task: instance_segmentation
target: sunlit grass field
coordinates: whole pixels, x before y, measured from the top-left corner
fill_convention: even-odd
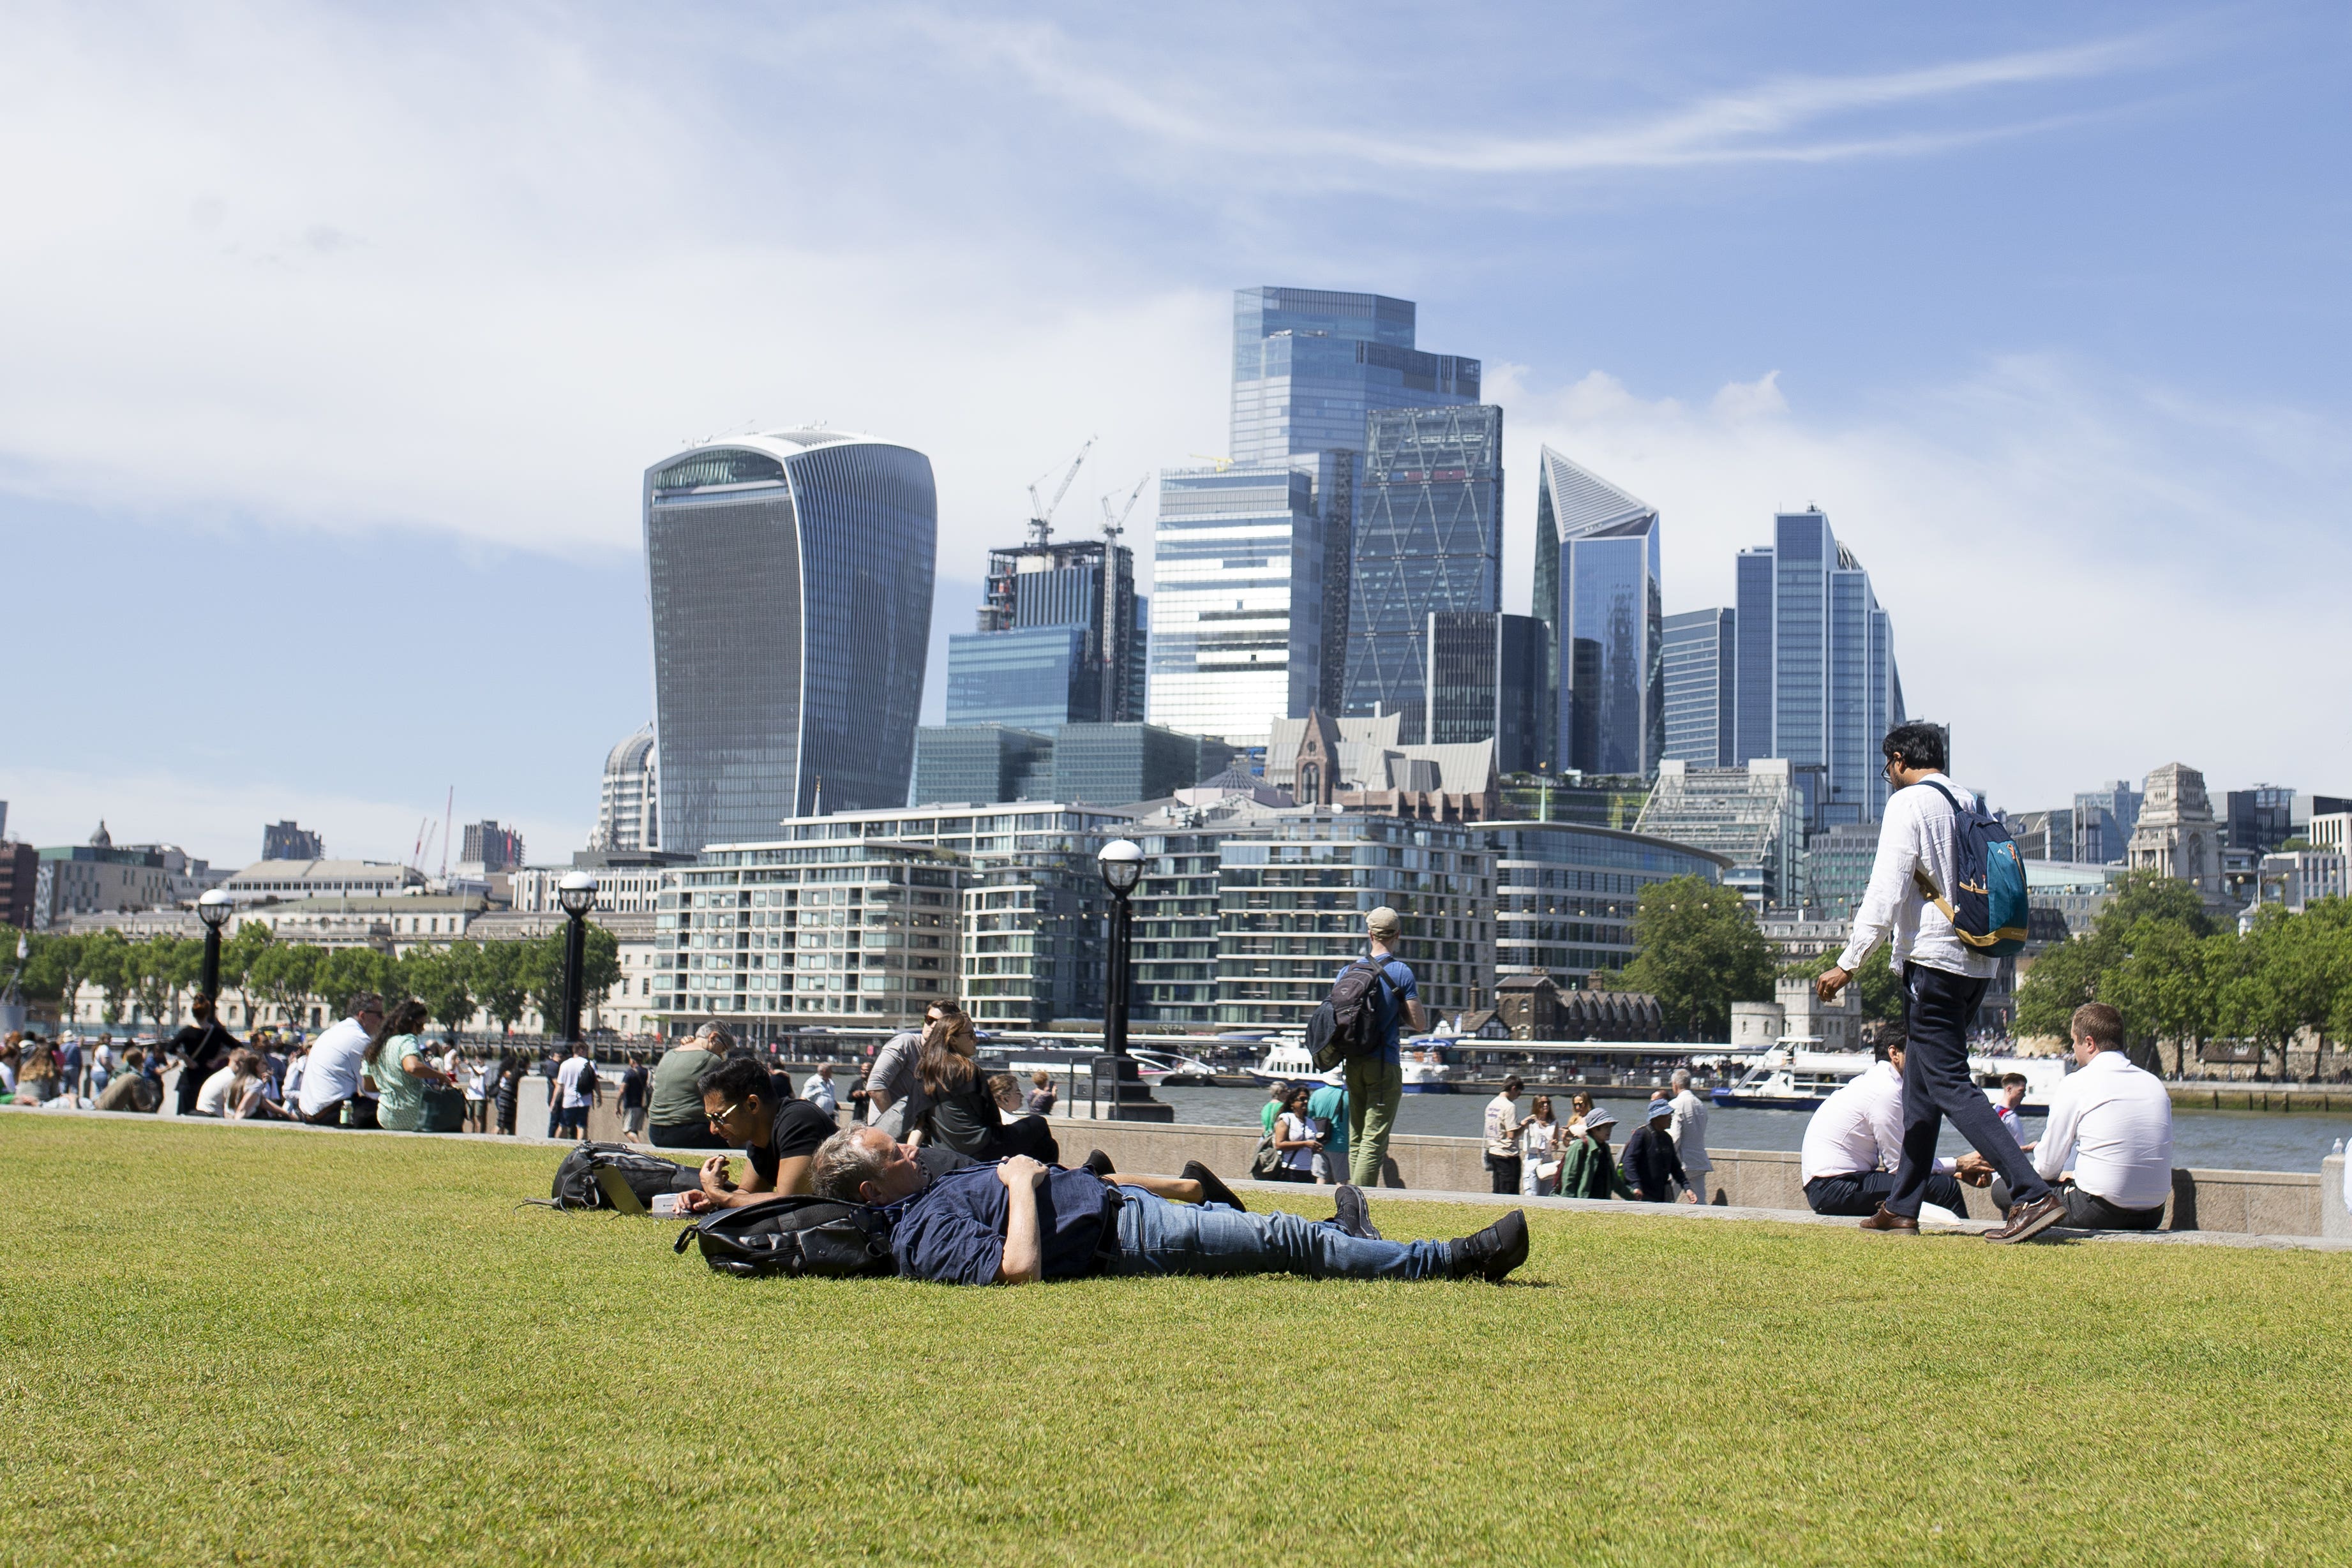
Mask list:
[[[999,1291],[883,1281],[734,1281],[671,1251],[672,1224],[515,1206],[546,1192],[556,1154],[538,1147],[0,1113],[1,1563],[2345,1563],[2352,1551],[2352,1256],[2213,1248],[2063,1245],[1998,1249],[1968,1236],[1876,1239],[1843,1229],[1554,1213],[1533,1217],[1534,1254],[1513,1285],[1104,1280]],[[1391,1200],[1374,1213],[1391,1236],[1457,1235],[1492,1212]]]

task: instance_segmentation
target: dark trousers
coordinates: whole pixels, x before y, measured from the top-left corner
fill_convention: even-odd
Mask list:
[[[1805,1183],[1804,1191],[1810,1207],[1818,1215],[1860,1218],[1869,1217],[1893,1194],[1895,1179],[1894,1173],[1872,1172],[1817,1176]],[[1952,1176],[1931,1172],[1924,1191],[1925,1201],[1938,1205],[1965,1218],[1969,1216],[1962,1185]]]
[[[1945,1117],[2007,1182],[2020,1202],[2036,1202],[2050,1192],[1968,1071],[1967,1034],[1988,983],[1911,962],[1905,967],[1906,1041],[1904,1077],[1904,1126],[1902,1155],[1885,1207],[1899,1217],[1916,1218],[1925,1196]]]
[[[2063,1224],[2070,1228],[2144,1231],[2160,1228],[2165,1210],[2163,1204],[2148,1209],[2133,1209],[2118,1207],[2068,1182],[2062,1182],[2056,1190],[2067,1207]],[[1990,1189],[1995,1204],[2005,1209],[2011,1198],[2006,1183],[1997,1178]]]
[[[1484,1157],[1486,1166],[1490,1174],[1493,1194],[1516,1196],[1519,1190],[1523,1157],[1496,1155],[1489,1152]]]
[[[301,1115],[298,1108],[296,1113],[299,1119],[316,1125],[341,1127],[348,1100],[338,1100],[326,1104],[314,1115]]]
[[[710,1132],[705,1123],[679,1124],[651,1123],[649,1127],[650,1140],[656,1147],[723,1149],[732,1147]]]
[[[354,1129],[372,1130],[380,1128],[379,1111],[379,1100],[362,1095],[355,1095],[348,1103],[349,1125]]]

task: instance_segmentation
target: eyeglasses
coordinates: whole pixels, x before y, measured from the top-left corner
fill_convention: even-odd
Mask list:
[[[709,1124],[715,1125],[724,1123],[747,1102],[736,1102],[715,1113],[707,1113],[706,1120]]]

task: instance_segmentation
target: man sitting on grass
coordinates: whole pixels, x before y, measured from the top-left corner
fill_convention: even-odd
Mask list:
[[[1809,1207],[1819,1215],[1861,1218],[1874,1215],[1893,1190],[1902,1150],[1906,1035],[1900,1021],[1882,1023],[1873,1045],[1875,1064],[1832,1092],[1809,1121],[1801,1145],[1801,1176]],[[1967,1212],[1960,1180],[1981,1186],[1991,1167],[1980,1155],[1972,1153],[1958,1159],[1939,1158],[1927,1179],[1925,1199],[1966,1218]],[[1898,1234],[1916,1234],[1916,1225]]]
[[[836,1134],[815,1155],[814,1185],[819,1197],[893,1207],[893,1249],[902,1276],[947,1283],[1013,1285],[1097,1274],[1301,1274],[1315,1278],[1391,1279],[1482,1278],[1498,1283],[1526,1259],[1528,1240],[1523,1211],[1515,1210],[1480,1233],[1452,1241],[1389,1242],[1370,1228],[1360,1191],[1346,1184],[1338,1188],[1338,1214],[1320,1223],[1285,1214],[1255,1214],[1205,1198],[1223,1187],[1200,1180],[1144,1177],[1045,1166],[1024,1155],[929,1178],[918,1163],[916,1149],[868,1126]]]
[[[755,1060],[747,1057],[726,1061],[706,1070],[697,1081],[710,1133],[744,1151],[751,1168],[740,1186],[728,1178],[729,1156],[709,1155],[700,1167],[701,1189],[679,1196],[679,1214],[699,1214],[717,1207],[744,1207],[772,1196],[809,1193],[811,1159],[836,1127],[835,1118],[803,1099],[779,1099],[771,1074]]]

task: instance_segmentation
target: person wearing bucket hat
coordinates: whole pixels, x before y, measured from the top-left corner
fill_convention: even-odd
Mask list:
[[[1636,1197],[1619,1170],[1608,1141],[1616,1119],[1604,1106],[1594,1108],[1583,1117],[1582,1133],[1570,1140],[1563,1155],[1559,1178],[1559,1196],[1568,1197],[1632,1200]]]

